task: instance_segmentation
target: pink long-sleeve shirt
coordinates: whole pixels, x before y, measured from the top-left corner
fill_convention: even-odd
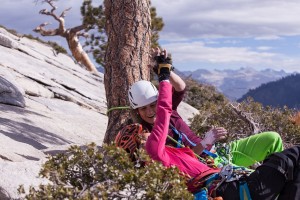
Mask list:
[[[174,166],[178,167],[180,171],[192,177],[196,177],[200,174],[204,174],[207,175],[215,172],[218,170],[213,169],[202,163],[196,158],[193,152],[190,148],[178,148],[167,146],[165,145],[168,133],[169,127],[170,118],[172,111],[172,85],[166,81],[161,81],[159,88],[159,94],[157,104],[157,115],[155,123],[150,135],[147,140],[146,145],[146,150],[152,159],[162,162],[163,165],[167,167]]]
[[[176,91],[173,87],[172,89],[172,113],[170,119],[170,124],[176,128],[179,132],[184,133],[187,137],[189,140],[195,144],[199,144],[201,140],[200,137],[195,134],[184,121],[179,114],[177,110],[177,109],[179,105],[182,101],[184,97],[186,91],[185,90],[181,91]],[[152,131],[153,125],[146,122],[147,121],[142,120],[141,123],[145,129],[149,130],[150,133]],[[193,146],[186,138],[186,137],[182,137],[182,143],[186,146],[192,148]],[[169,126],[168,135],[170,136],[174,139],[177,140],[177,135],[173,132],[171,128]],[[174,146],[178,145],[173,142],[173,141],[168,138],[167,137],[166,144],[173,146]]]

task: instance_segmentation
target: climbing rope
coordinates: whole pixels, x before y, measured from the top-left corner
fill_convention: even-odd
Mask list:
[[[125,109],[129,109],[132,107],[128,106],[122,106],[118,107],[113,107],[107,110],[106,114],[107,116],[109,112],[113,110],[120,110]]]

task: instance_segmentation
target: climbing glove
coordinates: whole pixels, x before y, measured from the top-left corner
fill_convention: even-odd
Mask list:
[[[158,76],[159,82],[163,81],[164,80],[169,80],[170,76],[170,70],[171,72],[174,68],[172,67],[171,60],[169,57],[165,57],[165,55],[161,54],[163,55],[155,56],[155,58],[154,58],[157,64],[153,69],[154,71]]]

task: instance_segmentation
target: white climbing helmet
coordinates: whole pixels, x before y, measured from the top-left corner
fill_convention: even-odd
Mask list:
[[[142,80],[134,83],[130,88],[128,92],[128,96],[131,107],[134,109],[145,106],[154,102],[157,100],[158,94],[157,88],[150,82],[148,81]]]

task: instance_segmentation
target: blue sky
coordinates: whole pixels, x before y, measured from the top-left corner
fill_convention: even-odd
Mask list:
[[[163,18],[165,25],[164,29],[160,34],[160,44],[172,54],[175,67],[181,71],[201,69],[206,69],[210,70],[217,69],[237,69],[243,67],[249,67],[259,70],[270,68],[276,70],[284,70],[288,72],[300,71],[300,0],[200,0],[174,0],[170,1],[162,0],[152,0],[152,5],[156,7],[158,16]],[[49,28],[57,26],[56,22],[48,16],[43,16],[37,13],[43,8],[49,8],[48,4],[35,4],[33,0],[1,0],[0,15],[0,24],[12,29],[16,30],[21,33],[31,34],[37,36],[32,30],[38,25],[44,22],[52,22]],[[66,8],[72,7],[65,19],[67,27],[77,26],[80,22],[80,15],[79,8],[81,4],[82,0],[60,0],[57,3],[59,13]],[[64,46],[67,44],[58,37],[48,37],[44,40],[52,40],[57,42]],[[93,0],[94,4],[99,5],[103,0]]]

